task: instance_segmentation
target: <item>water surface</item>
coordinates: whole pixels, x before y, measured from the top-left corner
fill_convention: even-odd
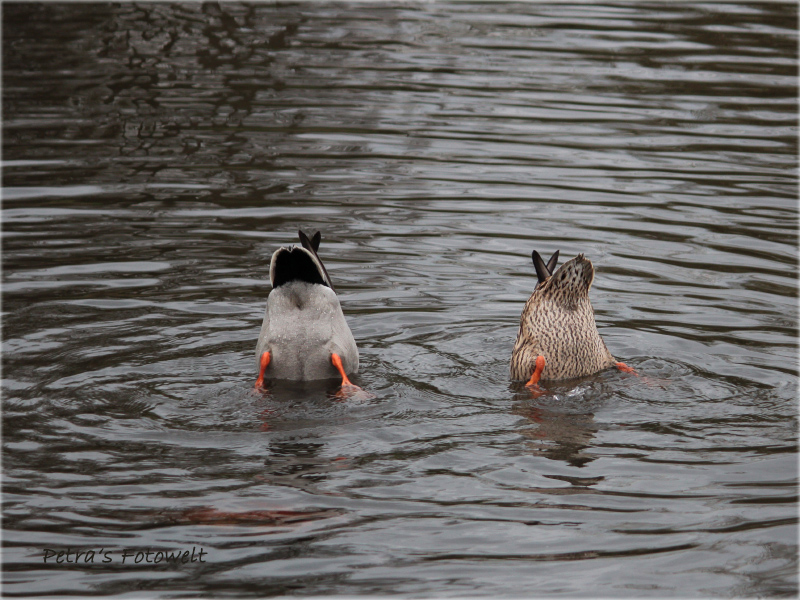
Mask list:
[[[6,595],[237,596],[369,594],[406,596],[695,597],[792,596],[797,594],[797,11],[795,3],[500,4],[496,3],[104,4],[3,4],[3,576]],[[360,348],[362,369],[355,381],[375,396],[339,401],[335,381],[305,385],[274,384],[267,394],[254,393],[255,343],[269,287],[268,261],[275,248],[295,242],[297,229],[323,232],[321,252]],[[508,382],[508,361],[525,301],[535,285],[530,251],[589,256],[597,270],[592,297],[599,329],[613,354],[637,369],[641,377],[612,372],[556,385],[537,398]],[[205,550],[205,560],[176,565],[122,562],[122,552]],[[47,550],[97,553],[94,562],[43,560]]]

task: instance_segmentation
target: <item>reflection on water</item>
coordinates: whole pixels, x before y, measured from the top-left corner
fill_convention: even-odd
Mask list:
[[[15,595],[297,595],[786,596],[797,595],[797,9],[793,3],[629,4],[139,4],[16,3],[3,5],[3,525],[5,590]],[[297,229],[323,230],[325,261],[362,354],[358,383],[376,397],[337,399],[336,384],[275,385],[258,395],[252,356],[267,295],[269,258],[276,247],[294,242]],[[583,251],[598,270],[591,294],[599,329],[613,354],[636,368],[641,378],[611,371],[532,394],[506,380],[521,309],[536,281],[529,254],[533,249],[569,258]],[[203,546],[208,559],[176,569],[153,565],[44,563],[43,549],[165,551]]]
[[[519,432],[531,440],[528,446],[531,453],[551,459],[564,461],[573,466],[580,467],[593,460],[591,454],[584,452],[590,445],[594,437],[593,414],[566,414],[533,405],[514,407],[514,413],[527,418],[532,424],[529,429],[520,428]]]

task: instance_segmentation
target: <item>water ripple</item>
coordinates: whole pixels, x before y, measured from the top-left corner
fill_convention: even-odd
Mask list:
[[[797,9],[792,3],[621,4],[442,3],[430,4],[8,4],[3,7],[3,340],[4,586],[16,595],[208,595],[578,596],[788,596],[797,594]],[[361,370],[355,381],[375,396],[339,400],[334,382],[271,386],[267,394],[254,393],[254,345],[267,293],[269,257],[277,247],[294,243],[297,228],[323,231],[322,255],[360,348]],[[597,271],[591,295],[600,332],[613,353],[636,368],[640,377],[612,372],[549,386],[539,398],[508,380],[508,359],[523,305],[536,282],[529,253],[587,254]],[[209,558],[173,570],[162,565],[121,563],[121,553],[201,548]],[[64,564],[42,560],[44,549],[112,550],[112,563]]]

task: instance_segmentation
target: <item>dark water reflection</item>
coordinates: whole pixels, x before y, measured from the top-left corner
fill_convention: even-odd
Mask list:
[[[4,589],[8,595],[208,595],[349,594],[561,596],[784,596],[797,594],[797,13],[795,3],[629,4],[98,4],[3,4],[3,371]],[[376,397],[339,402],[331,384],[280,386],[255,395],[253,351],[268,288],[268,260],[274,248],[291,242],[298,228],[323,231],[322,253],[362,353],[359,382]],[[523,304],[535,282],[529,255],[534,248],[568,257],[584,251],[598,269],[592,295],[599,326],[611,351],[641,372],[642,378],[611,372],[556,386],[536,399],[507,382],[507,363]],[[204,547],[208,562],[183,565],[120,564],[121,551],[186,549]],[[43,549],[113,551],[111,564],[44,564]]]

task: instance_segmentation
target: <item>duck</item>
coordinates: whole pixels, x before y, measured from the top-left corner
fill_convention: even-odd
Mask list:
[[[358,372],[359,358],[357,345],[344,316],[339,300],[327,271],[318,254],[321,238],[319,230],[310,239],[301,229],[298,233],[301,245],[280,248],[272,254],[269,273],[272,289],[268,296],[263,320],[256,348],[256,357],[258,364],[258,378],[255,384],[256,389],[263,389],[264,378],[304,381],[320,380],[341,377],[341,388],[361,389],[352,384],[348,376]]]
[[[517,336],[510,362],[510,379],[517,381],[527,381],[526,387],[536,386],[540,380],[562,380],[587,376],[614,366],[624,372],[635,372],[632,368],[614,358],[598,332],[589,295],[595,272],[591,261],[580,253],[556,270],[559,252],[555,252],[546,263],[535,249],[532,258],[537,277],[537,283],[522,312]]]

